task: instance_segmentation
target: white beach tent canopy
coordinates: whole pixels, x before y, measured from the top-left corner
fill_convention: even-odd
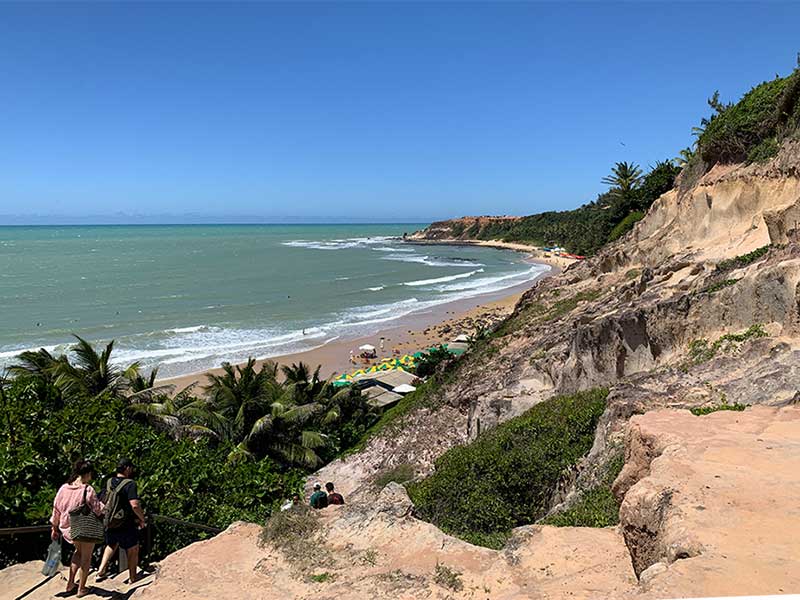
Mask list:
[[[376,350],[375,346],[369,344],[365,344],[361,346],[360,345],[359,350],[373,352]]]
[[[453,341],[456,342],[469,342],[469,337],[465,334],[461,334],[456,337],[455,337]]]
[[[409,384],[402,384],[393,388],[392,391],[399,394],[405,394],[414,392],[417,388]]]

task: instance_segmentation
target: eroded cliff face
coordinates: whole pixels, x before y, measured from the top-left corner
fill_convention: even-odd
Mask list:
[[[207,598],[210,594],[242,597],[468,598],[665,597],[800,592],[797,566],[800,562],[800,405],[800,265],[800,143],[787,142],[776,159],[764,165],[716,167],[693,185],[686,181],[660,199],[631,233],[593,258],[539,282],[522,297],[510,319],[458,362],[447,382],[371,438],[362,451],[324,467],[314,479],[335,481],[349,504],[324,510],[306,541],[324,559],[303,562],[278,544],[258,545],[256,525],[237,525],[214,540],[195,545],[165,559],[155,583],[141,591],[144,598]],[[627,463],[613,487],[622,503],[619,528],[556,528],[534,525],[517,529],[503,552],[470,546],[411,516],[411,504],[400,485],[377,486],[377,479],[400,465],[420,476],[432,471],[435,459],[448,449],[554,395],[605,385],[611,389],[590,453],[552,490],[551,513],[568,507],[599,482],[612,458],[624,450]],[[745,412],[723,411],[699,418],[682,409],[725,404],[747,404]],[[456,226],[431,227],[445,238],[466,235],[475,220]],[[769,244],[771,249],[751,261],[720,262]],[[459,573],[457,585],[437,564]]]
[[[575,264],[556,276],[540,281],[523,296],[511,317],[487,342],[459,363],[456,374],[437,394],[435,402],[426,401],[369,442],[363,452],[323,468],[319,478],[335,480],[349,492],[371,494],[374,477],[399,465],[411,465],[419,476],[429,473],[436,457],[454,445],[468,442],[481,431],[516,415],[552,395],[600,386],[611,386],[609,404],[592,453],[553,497],[553,508],[563,508],[594,481],[594,473],[621,443],[625,424],[632,414],[663,406],[692,407],[721,401],[775,405],[793,400],[800,380],[795,362],[800,346],[798,339],[800,256],[794,217],[800,206],[800,142],[787,142],[776,159],[764,165],[716,167],[688,189],[679,188],[661,197],[641,223],[628,235],[591,259]],[[741,333],[759,324],[768,337],[754,336],[739,343],[723,341],[711,356],[699,361],[688,352],[693,341],[706,339],[709,346],[726,335]],[[773,243],[768,254],[749,264],[720,271],[719,262]]]
[[[800,407],[752,407],[743,412],[722,411],[698,418],[685,410],[662,409],[634,417],[627,428],[627,463],[614,486],[623,499],[618,528],[555,527],[536,525],[517,528],[502,551],[475,547],[411,516],[411,503],[402,486],[390,483],[368,501],[357,501],[315,512],[307,508],[282,514],[285,522],[263,537],[261,525],[238,523],[214,538],[190,546],[162,560],[155,574],[129,588],[122,576],[95,585],[102,595],[159,600],[225,598],[331,598],[472,599],[515,600],[573,598],[637,599],[790,593],[800,590],[800,448]],[[13,598],[40,583],[41,562],[12,567],[0,573],[6,590]],[[62,589],[65,581],[59,576],[27,595],[30,600],[49,598]]]

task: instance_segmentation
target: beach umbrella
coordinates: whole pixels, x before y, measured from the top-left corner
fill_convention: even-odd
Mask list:
[[[359,350],[370,352],[374,352],[376,350],[375,346],[369,344],[365,344],[361,346],[360,345]]]
[[[402,384],[397,386],[392,389],[393,392],[401,394],[405,394],[410,393],[416,390],[416,387],[408,384]]]

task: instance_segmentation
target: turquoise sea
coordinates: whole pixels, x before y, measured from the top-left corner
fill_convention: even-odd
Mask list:
[[[233,362],[306,350],[335,339],[369,335],[391,325],[391,321],[445,302],[493,292],[531,280],[548,268],[524,262],[521,255],[503,250],[458,246],[425,246],[408,244],[397,238],[426,224],[384,225],[217,225],[0,227],[0,366],[8,364],[20,350],[43,347],[56,351],[64,350],[74,332],[93,341],[116,340],[115,359],[124,364],[137,360],[145,367],[160,365],[160,376],[178,375],[216,366],[225,360]]]

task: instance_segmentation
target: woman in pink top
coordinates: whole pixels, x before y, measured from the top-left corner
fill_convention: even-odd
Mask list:
[[[66,541],[75,546],[75,550],[70,566],[69,577],[66,591],[71,594],[76,588],[75,577],[80,568],[80,582],[77,588],[77,597],[84,597],[88,592],[86,585],[94,544],[90,542],[73,541],[70,536],[70,522],[69,513],[83,504],[84,490],[86,490],[86,503],[93,512],[100,517],[104,507],[89,482],[93,479],[95,474],[93,464],[87,460],[79,460],[74,465],[68,482],[61,486],[55,497],[51,519],[52,529],[51,539],[58,540],[61,535]]]

